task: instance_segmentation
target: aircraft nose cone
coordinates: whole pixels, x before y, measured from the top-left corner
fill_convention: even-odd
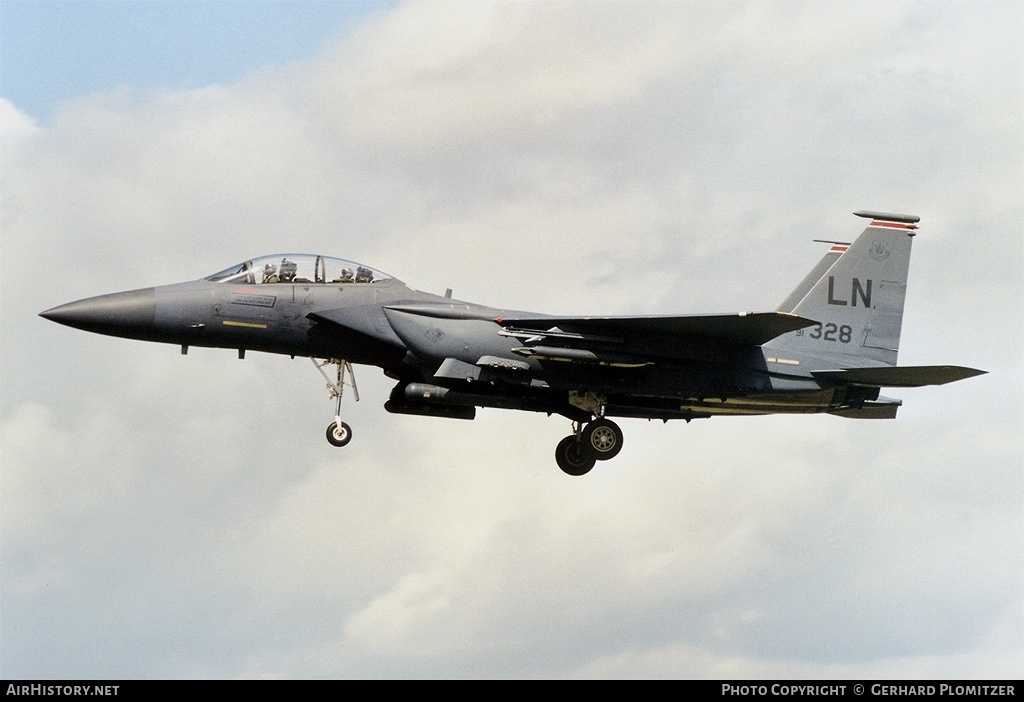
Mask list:
[[[42,317],[61,324],[88,331],[115,336],[134,338],[146,338],[153,328],[155,313],[155,287],[93,297],[58,306],[40,313]]]

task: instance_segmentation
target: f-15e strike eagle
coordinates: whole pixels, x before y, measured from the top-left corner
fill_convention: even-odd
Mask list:
[[[715,416],[781,413],[824,413],[854,418],[894,418],[901,401],[880,396],[880,388],[945,384],[985,372],[958,366],[896,366],[912,242],[917,229],[918,216],[859,211],[870,223],[853,244],[833,242],[822,260],[774,312],[685,316],[555,316],[494,308],[418,291],[382,272],[354,262],[320,255],[286,254],[252,259],[200,280],[82,299],[40,313],[46,319],[95,333],[178,345],[227,348],[310,357],[326,379],[337,409],[326,438],[337,447],[347,445],[353,433],[340,416],[343,391],[347,385],[357,394],[351,364],[374,365],[397,382],[384,409],[393,413],[473,420],[478,406],[560,414],[572,422],[572,431],[556,448],[556,464],[569,475],[581,475],[620,452],[624,435],[610,417],[693,420]],[[331,376],[323,368],[336,366]]]

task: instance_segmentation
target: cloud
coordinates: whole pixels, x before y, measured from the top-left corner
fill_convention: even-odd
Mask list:
[[[17,138],[35,129],[36,125],[35,121],[29,116],[20,111],[13,103],[6,99],[0,98],[0,134],[4,135],[4,139],[13,138]]]
[[[38,128],[8,103],[0,103],[4,134],[2,314],[3,674],[12,677],[1001,677],[1015,674],[1022,660],[1021,557],[1020,255],[1022,162],[1020,8],[1009,4],[870,7],[853,4],[408,4],[369,20],[304,63],[264,70],[236,83],[178,92],[118,90],[65,104],[52,128]],[[826,417],[776,417],[661,424],[627,421],[624,453],[581,480],[561,475],[550,453],[568,427],[560,418],[483,409],[474,423],[386,415],[380,408],[392,384],[373,369],[357,368],[361,403],[345,402],[356,440],[340,452],[321,438],[333,411],[309,361],[147,345],[78,333],[37,318],[40,309],[88,295],[202,277],[242,259],[278,251],[311,251],[363,260],[420,287],[490,304],[555,312],[624,314],[772,309],[818,260],[810,239],[856,236],[852,209],[909,210],[925,217],[914,255],[903,356],[919,363],[962,363],[1001,371],[951,386],[905,392],[900,420],[874,423]]]

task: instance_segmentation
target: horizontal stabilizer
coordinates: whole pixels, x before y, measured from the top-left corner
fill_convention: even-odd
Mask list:
[[[968,378],[986,373],[986,371],[957,366],[917,366],[887,367],[871,367],[836,370],[812,371],[814,377],[828,380],[839,385],[848,385],[882,387],[917,387],[931,385],[940,385]]]
[[[783,334],[817,324],[817,322],[790,314],[777,312],[722,315],[674,316],[586,317],[543,317],[508,319],[502,317],[495,321],[507,328],[536,331],[538,336],[544,336],[546,331],[558,329],[555,333],[575,332],[589,337],[593,334],[617,337],[648,335],[711,338],[739,344],[760,345]]]

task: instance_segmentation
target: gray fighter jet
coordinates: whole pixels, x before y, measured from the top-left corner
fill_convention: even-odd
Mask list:
[[[43,318],[100,334],[180,345],[238,349],[240,359],[247,350],[309,357],[326,380],[337,410],[326,436],[333,445],[345,446],[353,434],[341,417],[341,399],[347,385],[359,399],[351,364],[374,365],[397,382],[384,409],[394,413],[473,420],[478,406],[560,414],[572,422],[572,432],[556,447],[556,462],[567,474],[580,475],[620,452],[624,435],[610,417],[689,420],[714,416],[780,413],[824,413],[853,418],[894,418],[901,401],[880,396],[881,387],[911,387],[949,383],[985,372],[957,366],[896,366],[911,248],[919,217],[863,211],[854,213],[871,221],[853,244],[828,241],[828,253],[775,312],[716,315],[583,317],[555,316],[493,308],[418,291],[380,271],[350,261],[318,255],[276,255],[246,261],[201,280],[93,297],[46,310]]]

